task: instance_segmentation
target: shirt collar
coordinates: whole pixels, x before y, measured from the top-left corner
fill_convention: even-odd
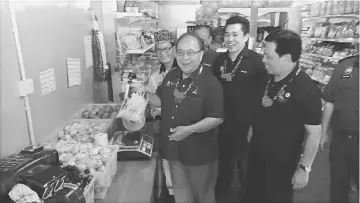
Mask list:
[[[248,57],[249,53],[249,51],[248,47],[245,46],[237,56],[234,61],[235,62],[237,62],[240,58],[241,56],[246,57]],[[230,57],[229,58],[229,53],[227,50],[226,55],[228,60],[232,61]]]
[[[161,72],[166,72],[166,68],[164,64],[161,64],[159,71],[159,74],[163,73]],[[173,60],[172,69],[177,68],[175,67],[179,67],[178,66],[176,59],[174,58]]]
[[[198,76],[200,72],[202,65],[198,65],[200,66],[194,71],[190,74],[189,78],[193,80],[195,80]],[[178,75],[181,79],[182,77],[182,71],[180,67],[177,71],[178,71]]]
[[[274,76],[271,76],[271,83],[274,84],[284,85],[288,83],[290,80],[290,79],[295,77],[297,73],[297,71],[301,68],[297,65],[286,77],[279,81],[275,82],[274,80]]]

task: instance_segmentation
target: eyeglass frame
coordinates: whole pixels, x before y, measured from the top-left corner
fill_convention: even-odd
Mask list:
[[[192,51],[180,51],[179,53],[179,50],[176,50],[176,54],[179,56],[184,57],[185,55],[185,54],[190,57],[194,56],[198,53],[204,50]],[[180,54],[181,53],[183,54]]]
[[[155,52],[158,54],[160,54],[164,52],[165,53],[169,53],[174,46],[175,45],[171,45],[171,47],[169,48],[159,49],[155,48]]]

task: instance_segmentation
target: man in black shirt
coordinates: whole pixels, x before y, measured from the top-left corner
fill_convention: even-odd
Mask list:
[[[330,147],[330,175],[331,179],[330,190],[330,197],[331,203],[338,203],[349,202],[350,182],[350,178],[354,179],[358,191],[359,185],[359,55],[348,57],[339,61],[339,64],[325,89],[323,95],[323,99],[325,100],[322,124],[322,135],[321,146],[329,140],[328,133],[331,122],[332,132],[332,139]]]
[[[280,30],[269,34],[265,39],[266,43],[264,57],[263,61],[270,76],[264,92],[260,114],[256,118],[252,126],[253,134],[250,144],[249,156],[248,183],[247,192],[249,203],[292,203],[293,189],[299,189],[303,188],[307,185],[312,164],[316,155],[318,149],[321,133],[321,110],[322,106],[321,97],[321,91],[305,72],[300,69],[297,64],[301,53],[301,37],[292,31],[284,30]],[[305,148],[302,156],[303,144],[305,142]],[[307,136],[305,140],[305,132]]]
[[[223,85],[224,93],[224,108],[225,112],[224,123],[220,126],[219,139],[219,168],[218,179],[216,188],[218,198],[226,197],[234,177],[234,160],[235,158],[240,172],[238,175],[242,193],[245,192],[244,187],[248,142],[246,136],[250,125],[261,106],[261,99],[267,80],[267,73],[260,55],[253,51],[248,49],[247,44],[249,37],[249,30],[250,24],[248,20],[239,16],[228,18],[226,24],[224,41],[228,49],[226,53],[221,53],[214,63],[213,68],[213,73]]]
[[[215,49],[216,48],[211,47],[210,44],[212,40],[211,29],[212,28],[206,25],[199,25],[197,26],[196,26],[194,31],[204,42],[204,55],[202,59],[202,63],[204,67],[210,68],[211,71],[212,69],[212,67],[214,62],[218,55],[218,54]]]
[[[161,157],[169,161],[174,196],[176,203],[193,203],[195,198],[198,202],[205,203],[215,203],[215,187],[218,164],[218,146],[216,134],[216,129],[223,119],[223,107],[222,88],[220,83],[214,76],[208,68],[204,68],[200,63],[203,55],[203,42],[198,36],[192,33],[186,33],[180,37],[176,45],[176,57],[179,67],[171,70],[165,77],[162,83],[157,89],[156,94],[148,93],[149,103],[155,107],[161,107],[161,114],[162,118],[160,128]]]

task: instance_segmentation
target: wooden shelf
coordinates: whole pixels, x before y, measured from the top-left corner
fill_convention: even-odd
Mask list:
[[[154,44],[150,45],[148,47],[141,49],[127,50],[126,51],[127,54],[143,54],[147,51],[154,47],[156,45]]]

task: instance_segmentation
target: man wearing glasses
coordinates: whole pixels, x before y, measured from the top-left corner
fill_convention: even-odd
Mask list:
[[[173,48],[175,44],[173,37],[171,32],[167,30],[162,30],[155,33],[155,45],[156,53],[158,58],[161,64],[159,69],[150,75],[148,84],[146,88],[148,92],[155,93],[157,88],[162,82],[167,73],[171,70],[177,67],[175,56],[175,51]],[[166,184],[170,195],[173,195],[171,180],[171,177],[169,169],[169,163],[163,158],[162,163],[166,180]],[[161,118],[161,112],[160,108],[153,108],[151,114],[154,119],[154,124],[155,132],[159,134],[159,130]]]
[[[160,140],[162,151],[161,155],[169,161],[175,200],[177,203],[193,203],[196,198],[197,202],[215,203],[215,187],[217,172],[217,161],[218,153],[217,138],[215,132],[216,127],[222,123],[223,113],[223,105],[222,88],[220,82],[216,79],[208,68],[204,68],[201,64],[203,53],[203,41],[198,36],[192,33],[186,33],[180,37],[176,45],[176,57],[179,67],[170,71],[165,77],[162,83],[158,88],[155,94],[148,93],[148,98],[151,105],[155,107],[161,107],[161,111],[162,119],[160,129]]]

